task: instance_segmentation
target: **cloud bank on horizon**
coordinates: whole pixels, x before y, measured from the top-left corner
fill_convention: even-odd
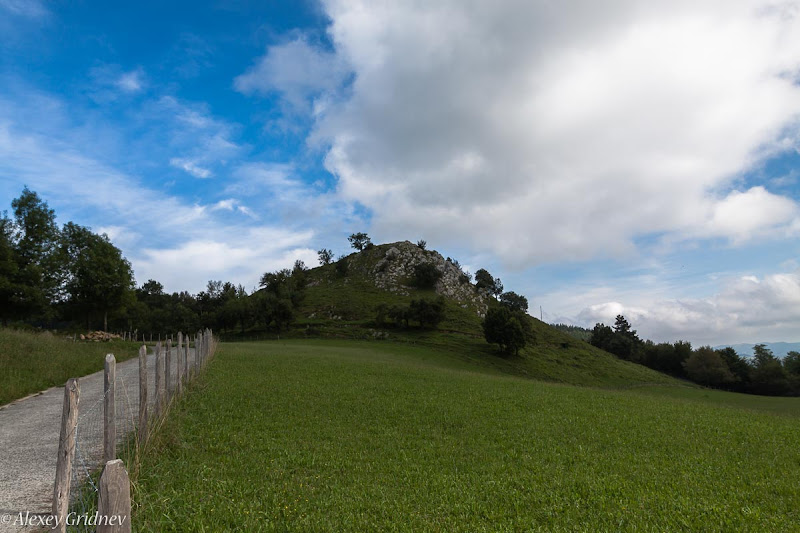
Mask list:
[[[609,2],[389,2],[324,0],[318,7],[325,15],[304,26],[280,28],[258,51],[241,50],[235,66],[217,79],[223,98],[177,94],[171,86],[189,81],[141,60],[90,66],[85,92],[94,105],[131,114],[127,120],[112,123],[97,119],[106,135],[89,132],[63,109],[70,96],[36,86],[40,98],[65,116],[60,127],[23,128],[22,111],[8,111],[34,83],[16,72],[16,89],[0,93],[10,107],[0,114],[0,154],[14,154],[21,142],[35,153],[23,161],[0,164],[2,176],[22,175],[33,188],[40,159],[51,159],[46,186],[56,195],[63,184],[82,181],[73,169],[102,166],[125,186],[151,198],[164,189],[159,212],[187,213],[175,220],[203,219],[189,229],[170,221],[147,222],[152,231],[181,237],[183,243],[143,245],[146,231],[108,215],[110,228],[125,228],[136,275],[166,280],[168,288],[198,290],[179,283],[221,277],[254,285],[254,275],[298,256],[313,263],[314,250],[364,228],[381,241],[423,237],[436,246],[459,253],[463,263],[486,266],[547,311],[547,318],[589,325],[625,313],[646,338],[717,344],[761,340],[796,340],[800,317],[800,270],[797,265],[800,231],[800,1],[677,1],[662,5],[624,0]],[[172,39],[192,46],[181,62],[201,71],[214,61],[214,40],[207,36],[202,47],[185,35]],[[144,154],[156,152],[152,164],[191,185],[186,193],[148,180]],[[32,20],[54,19],[43,5],[3,2],[0,8]],[[177,273],[179,252],[201,258],[205,249],[218,258],[188,273]],[[123,168],[115,154],[128,139],[137,139],[141,162]],[[102,137],[100,149],[62,140],[78,132],[86,144]],[[221,102],[235,99],[251,121]]]

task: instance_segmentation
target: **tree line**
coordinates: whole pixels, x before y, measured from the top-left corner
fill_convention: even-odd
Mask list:
[[[655,343],[649,340],[642,340],[623,315],[617,315],[613,328],[599,322],[591,332],[590,344],[616,355],[622,359],[641,364],[662,372],[706,386],[732,391],[766,395],[800,395],[800,353],[793,351],[781,360],[777,357],[763,344],[755,345],[753,358],[743,358],[732,348],[713,349],[709,345],[693,349],[690,342],[680,341],[673,343]]]

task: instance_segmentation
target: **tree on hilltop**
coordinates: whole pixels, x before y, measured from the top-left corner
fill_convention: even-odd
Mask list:
[[[324,248],[317,251],[319,260],[321,266],[327,265],[331,263],[334,257],[332,250]]]
[[[370,245],[371,243],[370,239],[366,233],[361,232],[352,234],[347,238],[353,248],[359,251],[362,251]]]

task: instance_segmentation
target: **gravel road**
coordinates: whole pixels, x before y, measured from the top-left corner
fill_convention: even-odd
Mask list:
[[[56,387],[0,407],[0,533],[31,530],[12,524],[20,513],[47,514],[51,511],[64,393],[64,386]],[[103,371],[79,378],[80,394],[78,412],[78,455],[75,461],[80,466],[86,462],[91,469],[101,463],[103,440]],[[138,359],[134,358],[116,365],[117,387],[116,395],[117,429],[117,441],[121,443],[123,434],[132,430],[131,417],[138,419],[139,386],[138,379]],[[155,357],[151,352],[148,356],[148,405],[155,402]],[[171,373],[173,380],[176,374],[177,360],[173,346]],[[194,361],[194,350],[190,350],[190,361]]]

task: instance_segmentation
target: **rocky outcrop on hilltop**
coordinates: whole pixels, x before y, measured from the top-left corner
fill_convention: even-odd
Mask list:
[[[416,266],[425,263],[433,264],[442,275],[434,287],[437,293],[460,303],[463,308],[473,307],[482,318],[486,313],[488,296],[485,292],[476,290],[469,278],[457,264],[446,259],[436,251],[428,251],[408,241],[404,241],[389,245],[382,258],[375,263],[371,272],[376,286],[382,289],[400,294],[408,294],[413,282]]]

